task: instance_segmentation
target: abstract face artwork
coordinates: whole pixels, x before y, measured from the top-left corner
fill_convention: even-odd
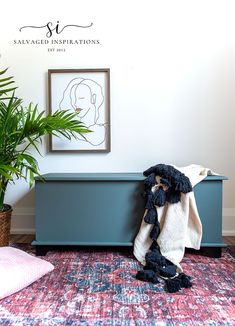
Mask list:
[[[57,139],[51,139],[52,150],[62,150],[66,148],[69,150],[84,151],[108,151],[109,147],[109,131],[110,127],[109,114],[109,77],[107,73],[108,71],[93,70],[83,71],[79,70],[76,72],[65,72],[65,74],[51,74],[50,78],[51,88],[51,109],[58,108],[62,110],[66,109],[78,113],[77,117],[85,126],[89,128],[92,132],[85,135],[85,138],[79,135],[77,140],[69,143],[65,140]]]
[[[106,128],[107,122],[104,121],[104,117],[101,111],[103,110],[104,96],[102,86],[94,80],[90,79],[78,78],[73,78],[69,83],[63,93],[62,99],[60,103],[59,109],[68,108],[72,109],[79,114],[78,119],[82,121],[89,129],[93,131],[91,134],[86,135],[86,139],[78,137],[81,141],[89,142],[92,146],[98,146],[105,142],[106,134]]]

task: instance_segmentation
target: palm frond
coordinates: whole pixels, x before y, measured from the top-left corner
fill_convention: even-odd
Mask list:
[[[14,83],[15,83],[12,76],[8,77],[2,78],[0,80],[0,98],[3,95],[5,95],[10,92],[14,91],[17,87],[11,87],[9,88],[8,86]],[[0,71],[0,75],[2,75],[6,73],[8,69],[7,67],[7,69],[3,70]]]
[[[29,182],[30,188],[33,184],[35,175],[40,176],[37,161],[27,150],[31,147],[35,148],[40,155],[40,144],[44,135],[50,134],[58,137],[62,136],[68,139],[77,138],[78,134],[84,138],[84,134],[91,132],[78,118],[78,114],[67,110],[59,110],[52,114],[48,114],[44,111],[38,113],[38,106],[31,103],[25,108],[22,104],[22,100],[16,97],[14,91],[7,100],[0,100],[0,210],[3,209],[3,202],[6,189],[8,183],[13,181],[14,175],[18,178],[22,178]],[[15,88],[6,89],[7,86],[13,83],[12,77],[0,78],[0,96],[10,90],[14,90]],[[8,70],[0,71],[1,76]]]

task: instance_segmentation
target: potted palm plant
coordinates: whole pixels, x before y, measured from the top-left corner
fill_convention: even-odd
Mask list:
[[[68,139],[75,138],[79,135],[85,138],[84,134],[90,131],[86,128],[82,122],[77,119],[77,113],[72,113],[67,110],[59,110],[52,114],[46,114],[45,111],[39,112],[37,106],[30,103],[27,107],[23,106],[23,101],[15,95],[15,90],[13,77],[3,77],[7,70],[0,71],[0,246],[5,246],[9,244],[10,228],[10,224],[12,211],[12,207],[4,202],[5,195],[8,184],[14,182],[15,179],[22,178],[29,182],[30,188],[33,184],[35,175],[40,176],[37,161],[29,151],[31,146],[40,152],[39,146],[43,136],[50,134],[57,136],[63,136]]]

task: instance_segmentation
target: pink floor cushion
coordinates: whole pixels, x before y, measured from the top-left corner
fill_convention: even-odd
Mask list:
[[[54,269],[54,267],[51,263],[28,254],[21,250],[10,247],[1,247],[0,250],[0,299],[10,295],[26,287]]]

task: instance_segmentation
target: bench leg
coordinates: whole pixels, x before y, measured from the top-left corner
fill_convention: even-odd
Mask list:
[[[36,246],[36,256],[45,256],[48,250],[47,246],[37,245]]]
[[[204,247],[202,248],[201,249],[202,253],[206,256],[213,258],[221,258],[222,254],[222,248],[220,247]]]

